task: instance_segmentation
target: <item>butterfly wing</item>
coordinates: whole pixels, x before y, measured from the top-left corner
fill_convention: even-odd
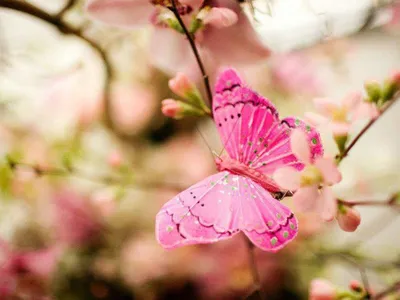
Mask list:
[[[295,237],[297,232],[297,221],[290,210],[272,197],[269,193],[260,186],[249,179],[241,176],[231,174],[225,171],[213,175],[184,191],[165,204],[156,217],[156,233],[157,239],[162,246],[169,249],[191,244],[210,243],[229,238],[241,230],[259,247],[268,251],[276,251],[280,249]]]
[[[319,135],[315,129],[296,118],[288,118],[280,120],[277,110],[271,102],[244,85],[237,73],[230,68],[221,73],[216,84],[213,111],[215,121],[224,146],[230,157],[253,168],[258,169],[264,173],[271,174],[278,168],[285,166],[292,166],[302,170],[303,166],[290,150],[290,134],[293,128],[299,128],[306,132],[311,148],[312,158],[322,155],[323,151]]]

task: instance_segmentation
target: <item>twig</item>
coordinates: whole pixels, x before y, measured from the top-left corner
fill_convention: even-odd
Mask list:
[[[374,201],[376,200],[368,201],[369,200],[361,201],[346,201],[341,199],[337,199],[338,204],[340,204],[351,207],[356,206],[396,206],[397,204],[396,200],[397,200],[399,194],[397,193],[396,193],[392,195],[386,200],[384,201]]]
[[[378,117],[371,120],[367,123],[367,124],[358,134],[352,141],[345,149],[342,153],[337,156],[337,161],[338,165],[345,157],[347,157],[352,148],[353,148],[358,141],[368,130],[388,109],[400,98],[400,94],[399,92],[394,95],[394,96],[392,100],[388,101],[388,103],[382,108]]]
[[[259,274],[257,268],[257,266],[254,253],[254,245],[248,240],[246,236],[244,236],[248,251],[249,265],[250,269],[253,279],[253,288],[250,294],[256,293],[260,299],[263,299],[263,297],[261,289],[261,282]]]
[[[94,41],[83,34],[81,29],[74,28],[62,20],[63,14],[73,5],[75,1],[69,1],[63,9],[57,14],[53,15],[29,3],[16,0],[0,0],[0,7],[9,9],[30,15],[56,27],[62,34],[73,35],[84,41],[92,47],[97,52],[103,63],[105,70],[104,97],[104,122],[109,128],[113,129],[113,124],[111,116],[111,81],[113,77],[113,72],[111,64],[105,51]]]
[[[379,293],[372,298],[374,300],[378,300],[384,298],[384,297],[397,291],[400,290],[400,281],[398,281],[393,284],[393,285],[389,287],[385,290]]]
[[[181,17],[177,8],[177,6],[175,0],[171,0],[172,4],[172,8],[171,9],[183,30],[185,35],[187,38],[191,47],[193,53],[196,59],[198,65],[201,72],[205,87],[207,95],[208,100],[210,105],[211,115],[212,113],[212,94],[209,81],[209,78],[206,72],[205,68],[198,51],[197,47],[195,43],[195,38],[188,30]]]
[[[94,176],[82,170],[75,167],[63,168],[45,168],[27,163],[14,161],[8,158],[7,162],[12,171],[16,170],[18,166],[19,167],[26,168],[31,170],[38,176],[60,176],[58,177],[66,176],[75,177],[81,179],[87,180],[92,182],[97,183],[108,185],[121,185],[125,187],[144,188],[165,188],[178,191],[182,191],[184,188],[183,186],[175,183],[161,182],[152,181],[146,180],[135,180],[136,182],[131,181],[127,182],[128,179],[117,176]]]
[[[67,0],[66,4],[65,5],[59,12],[57,15],[59,18],[62,18],[66,12],[72,8],[76,3],[76,0]]]

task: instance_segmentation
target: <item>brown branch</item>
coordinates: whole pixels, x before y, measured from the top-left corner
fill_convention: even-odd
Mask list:
[[[41,20],[57,28],[62,34],[69,35],[73,35],[84,41],[94,49],[98,54],[103,63],[105,70],[104,97],[104,121],[107,127],[113,130],[113,124],[111,116],[111,81],[113,77],[113,72],[111,64],[105,51],[93,40],[85,36],[80,28],[74,28],[62,20],[64,13],[74,5],[75,1],[68,1],[65,7],[57,14],[53,15],[29,3],[16,0],[0,0],[0,8],[4,8],[9,9],[26,14]]]
[[[386,200],[384,201],[378,201],[374,200],[368,201],[369,200],[357,201],[348,201],[340,199],[337,199],[338,204],[340,204],[351,207],[356,206],[397,206],[397,199],[399,195],[400,194],[396,193],[392,195]]]
[[[66,4],[65,5],[59,12],[57,15],[59,18],[62,18],[67,11],[69,10],[76,4],[77,0],[67,0]]]
[[[181,17],[177,8],[177,6],[175,0],[172,0],[172,6],[171,10],[174,14],[176,18],[183,30],[185,35],[186,36],[188,40],[198,65],[201,72],[206,91],[208,100],[209,102],[211,113],[212,115],[212,94],[209,81],[209,78],[206,72],[205,68],[198,51],[195,41],[195,37],[188,30]]]
[[[400,92],[397,92],[394,96],[392,100],[388,101],[386,105],[380,110],[380,113],[378,117],[371,120],[367,123],[367,124],[344,150],[343,153],[340,154],[336,157],[338,165],[345,157],[347,157],[352,148],[353,148],[358,141],[368,130],[379,118],[383,116],[386,111],[400,98]]]
[[[400,290],[400,281],[398,281],[393,284],[393,285],[389,287],[385,290],[379,293],[372,297],[373,300],[378,300],[384,298],[384,297]]]

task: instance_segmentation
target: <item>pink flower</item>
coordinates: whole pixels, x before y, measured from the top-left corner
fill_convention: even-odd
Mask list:
[[[132,134],[140,132],[142,130],[150,123],[158,105],[154,94],[150,89],[140,86],[118,84],[113,86],[112,95],[112,118],[115,122],[117,126],[121,131]]]
[[[290,53],[292,54],[281,55],[274,58],[271,71],[273,81],[281,88],[290,93],[301,93],[314,95],[319,93],[322,85],[317,76],[316,70],[311,63],[310,59],[305,55],[301,53]]]
[[[64,243],[71,245],[80,245],[85,243],[89,243],[98,237],[98,235],[101,229],[101,224],[98,218],[97,213],[94,209],[93,205],[85,198],[70,191],[64,191],[54,198],[55,212],[55,228],[57,236]]]
[[[301,162],[305,164],[304,169],[300,172],[293,168],[289,167],[280,168],[274,173],[273,177],[277,184],[283,188],[291,191],[296,190],[293,199],[295,205],[299,211],[317,211],[325,221],[329,221],[333,219],[336,214],[337,208],[337,203],[330,186],[341,181],[341,175],[333,159],[327,158],[317,158],[313,163],[310,159],[311,155],[309,146],[306,135],[301,130],[295,129],[291,135],[290,143],[292,151]]]
[[[341,229],[347,232],[352,232],[356,230],[361,222],[361,217],[359,212],[354,208],[346,206],[344,206],[338,213],[336,217],[339,225]]]
[[[123,159],[121,153],[119,151],[115,150],[111,152],[108,157],[108,163],[111,167],[116,168],[120,167],[122,163]]]
[[[322,279],[314,279],[311,283],[310,287],[309,298],[311,300],[334,300],[336,297],[336,292],[335,288],[332,283],[326,280]]]
[[[181,11],[182,18],[189,28],[194,17],[204,22],[195,33],[195,39],[201,56],[209,72],[211,67],[216,70],[220,64],[249,64],[268,57],[270,52],[261,42],[238,2],[233,0],[214,0],[206,3],[211,7],[204,7],[199,11],[200,7],[206,5],[201,1],[175,1]],[[199,75],[197,64],[188,42],[184,35],[170,28],[169,22],[178,23],[170,11],[162,5],[162,1],[153,3],[161,5],[154,5],[148,0],[90,0],[87,4],[87,10],[90,15],[99,20],[113,25],[131,28],[153,23],[155,29],[150,44],[151,63],[171,74],[181,71],[197,79]]]
[[[339,102],[326,98],[318,98],[314,100],[315,106],[319,114],[311,113],[306,113],[307,120],[314,126],[321,125],[325,123],[329,124],[334,136],[347,136],[353,122],[362,118],[375,118],[380,114],[375,104],[363,101],[363,97],[361,93],[356,92],[349,94]]]
[[[229,27],[235,24],[238,20],[238,16],[233,10],[226,8],[221,8],[213,7],[206,15],[203,20],[203,23],[212,25],[217,28],[220,29],[225,27]]]

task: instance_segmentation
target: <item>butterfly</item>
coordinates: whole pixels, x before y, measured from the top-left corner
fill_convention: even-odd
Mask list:
[[[163,206],[156,217],[156,238],[164,248],[170,249],[186,245],[210,243],[230,238],[241,231],[257,246],[266,251],[277,252],[297,236],[298,222],[291,210],[274,198],[273,194],[282,192],[278,185],[271,178],[274,171],[281,167],[290,166],[302,171],[304,166],[291,151],[290,134],[294,128],[299,128],[306,133],[311,150],[311,160],[323,155],[323,149],[319,134],[316,130],[299,119],[291,117],[280,120],[277,110],[271,102],[246,86],[235,70],[227,69],[220,73],[215,86],[215,93],[213,99],[213,115],[215,123],[227,154],[216,158],[216,166],[219,172],[203,180],[177,195]]]

